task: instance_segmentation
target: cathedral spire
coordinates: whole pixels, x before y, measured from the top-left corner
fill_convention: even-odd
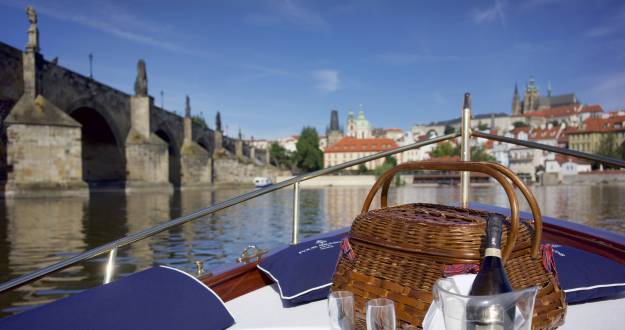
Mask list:
[[[527,90],[532,91],[537,90],[537,88],[534,76],[532,75],[530,75],[529,81],[527,86]]]
[[[515,115],[519,115],[522,113],[521,108],[521,103],[519,94],[518,89],[518,84],[516,81],[513,95],[512,106],[512,114]]]

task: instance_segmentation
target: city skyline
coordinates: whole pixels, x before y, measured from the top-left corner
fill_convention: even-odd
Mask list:
[[[94,79],[131,93],[137,59],[146,58],[150,94],[160,106],[160,90],[164,91],[165,108],[182,113],[185,94],[191,95],[195,114],[202,112],[210,126],[214,127],[214,114],[219,110],[229,128],[229,135],[234,136],[240,126],[246,137],[275,138],[296,134],[306,125],[314,126],[322,134],[329,122],[328,113],[337,108],[342,127],[350,107],[357,114],[360,104],[375,127],[399,127],[406,129],[415,124],[458,117],[462,95],[466,90],[474,95],[474,113],[509,112],[515,81],[521,90],[533,74],[543,95],[550,80],[554,94],[575,93],[583,103],[598,103],[608,111],[625,106],[625,51],[623,47],[625,6],[614,1],[598,3],[547,1],[531,1],[520,5],[501,0],[458,5],[395,3],[391,7],[375,1],[322,4],[305,1],[262,1],[251,4],[214,2],[203,8],[176,6],[164,3],[152,6],[111,2],[96,5],[64,2],[50,3],[34,1],[40,16],[42,54],[49,60],[57,56],[61,65],[89,77],[89,54],[94,53]],[[27,22],[24,17],[25,2],[2,0],[0,16],[6,28],[0,32],[0,40],[19,48],[25,46]]]

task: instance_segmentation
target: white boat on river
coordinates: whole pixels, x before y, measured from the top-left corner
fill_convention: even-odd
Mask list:
[[[272,184],[272,180],[266,177],[255,177],[253,180],[256,188],[263,188],[268,186]]]

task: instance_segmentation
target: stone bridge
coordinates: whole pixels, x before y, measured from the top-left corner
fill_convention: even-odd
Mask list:
[[[122,187],[128,190],[141,188],[164,189],[204,186],[220,182],[251,182],[253,176],[276,176],[278,171],[269,164],[269,156],[267,150],[256,150],[241,139],[241,133],[234,139],[223,135],[219,113],[214,130],[192,120],[190,102],[188,97],[183,117],[154,105],[153,97],[148,94],[146,65],[141,59],[137,66],[137,78],[135,82],[135,95],[130,95],[90,78],[58,65],[56,60],[47,61],[39,51],[39,34],[35,17],[29,16],[28,42],[25,52],[0,42],[0,114],[3,122],[0,169],[0,177],[5,195],[9,195],[39,191],[85,191],[86,187]]]

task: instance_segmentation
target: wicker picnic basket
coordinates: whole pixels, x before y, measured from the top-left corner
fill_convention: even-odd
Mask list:
[[[549,247],[540,245],[542,233],[542,218],[536,200],[524,183],[510,170],[498,164],[483,162],[440,162],[428,161],[401,164],[382,174],[371,189],[364,203],[361,214],[354,219],[349,238],[349,244],[353,253],[344,253],[340,259],[334,276],[332,290],[348,290],[354,293],[358,328],[364,327],[364,307],[368,300],[380,297],[386,297],[394,301],[399,328],[420,326],[432,300],[432,288],[436,280],[446,275],[450,270],[465,269],[479,265],[485,242],[485,220],[490,213],[484,211],[433,204],[410,204],[387,207],[388,190],[395,174],[407,170],[434,170],[479,172],[489,175],[500,183],[507,195],[510,204],[511,214],[504,224],[502,257],[513,288],[518,289],[533,286],[540,286],[536,300],[533,319],[533,329],[555,329],[564,322],[566,307],[564,292],[560,289],[553,264],[548,257]],[[529,203],[534,220],[519,219],[519,208],[513,185],[519,189]],[[381,209],[368,211],[372,200],[381,187]]]

